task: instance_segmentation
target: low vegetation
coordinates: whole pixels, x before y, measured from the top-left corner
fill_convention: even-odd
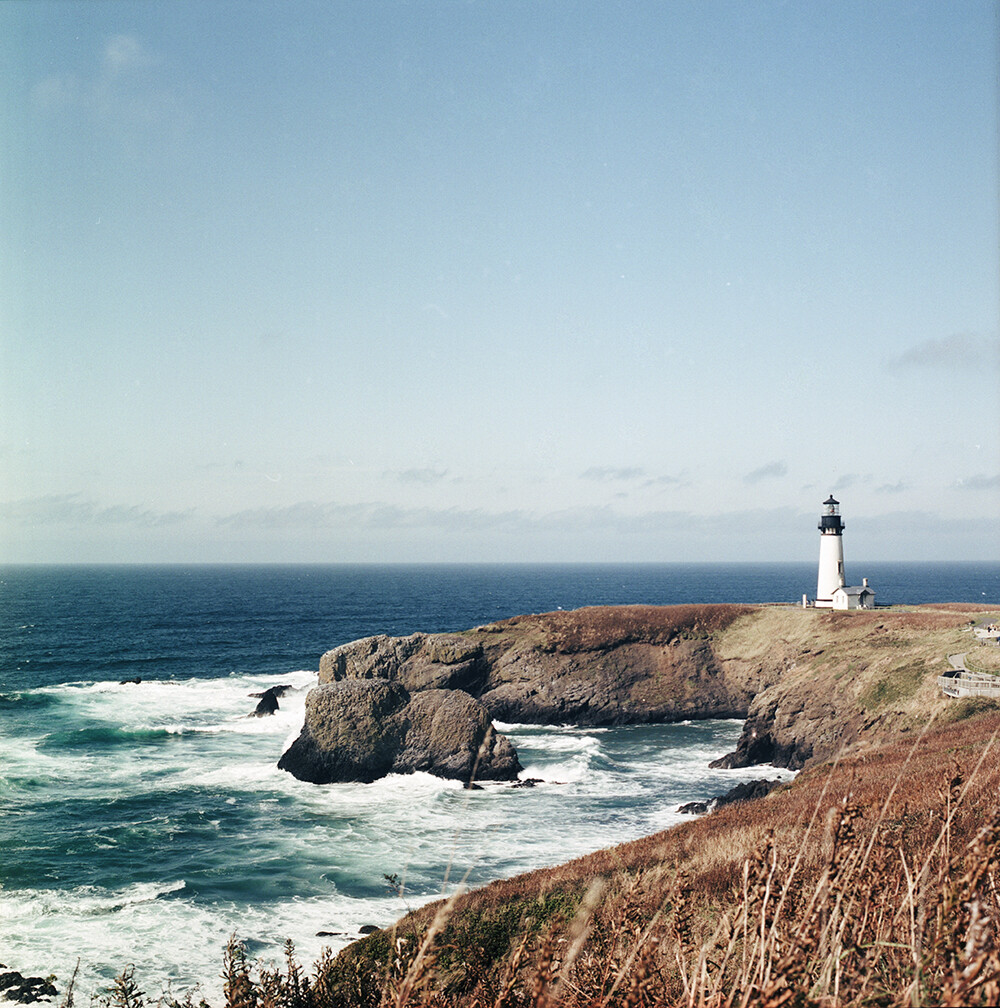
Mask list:
[[[995,674],[1000,674],[1000,647],[994,644],[982,645],[969,649],[966,653],[965,664],[970,670]]]
[[[501,636],[514,630],[517,639],[534,638],[541,650],[570,652],[603,649],[635,641],[641,641],[652,644],[667,644],[676,638],[691,639],[708,639],[726,629],[738,619],[755,611],[755,607],[732,604],[692,605],[666,606],[637,605],[588,607],[582,609],[516,617],[478,628],[474,632]]]
[[[794,783],[758,801],[733,805],[669,831],[422,908],[388,931],[378,932],[305,971],[290,948],[283,967],[266,967],[249,961],[235,939],[224,954],[226,1008],[382,1008],[410,1006],[468,1006],[472,1008],[595,1008],[599,1006],[732,1006],[991,1005],[1000,1002],[1000,759],[1000,714],[990,712],[923,733],[918,739],[804,770]],[[142,1008],[147,1003],[128,972],[105,1000],[118,1008]]]
[[[712,618],[670,626],[671,634],[711,635],[719,656],[751,663],[780,647],[790,681],[807,676],[822,694],[857,705],[878,731],[808,764],[793,782],[756,801],[730,805],[673,829],[431,904],[306,969],[298,964],[291,945],[281,966],[252,963],[234,938],[224,953],[225,1008],[597,1008],[601,1006],[685,1006],[689,1008],[832,1008],[838,1006],[990,1005],[1000,1003],[1000,715],[996,702],[976,698],[947,702],[936,688],[934,668],[954,644],[968,643],[953,609],[889,613],[741,612],[739,607],[714,607]],[[549,641],[576,645],[611,630],[597,618],[576,628],[553,613],[541,627]],[[128,971],[104,1000],[117,1008],[144,1008],[149,1003]],[[630,607],[625,635],[649,617],[644,607]],[[835,635],[837,655],[827,653]]]

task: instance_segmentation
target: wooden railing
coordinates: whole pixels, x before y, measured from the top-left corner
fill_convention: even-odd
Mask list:
[[[971,659],[967,653],[964,660],[964,664],[969,671],[982,675],[1000,676],[1000,670],[996,669],[990,669]],[[1000,653],[1000,648],[997,648],[998,653]]]
[[[951,697],[971,696],[1000,697],[1000,676],[988,673],[960,670],[954,670],[949,674],[938,676],[938,684],[945,694]]]

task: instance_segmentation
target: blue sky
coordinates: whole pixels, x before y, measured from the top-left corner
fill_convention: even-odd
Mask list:
[[[9,0],[1,5],[0,282],[0,558],[13,561],[189,561],[800,560],[815,555],[819,504],[832,490],[844,504],[847,559],[1000,559],[1000,255],[998,251],[997,4],[712,2],[75,3]]]

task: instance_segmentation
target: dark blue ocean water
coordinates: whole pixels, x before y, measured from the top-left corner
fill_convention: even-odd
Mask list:
[[[370,785],[309,786],[276,769],[277,759],[301,726],[303,701],[324,650],[361,636],[461,629],[513,615],[598,604],[713,602],[794,602],[815,589],[815,564],[767,565],[8,567],[0,568],[0,942],[4,960],[24,971],[68,975],[81,957],[81,991],[96,991],[128,963],[137,963],[145,990],[217,994],[221,946],[235,931],[256,955],[279,957],[286,937],[311,961],[325,944],[343,945],[366,923],[389,924],[410,905],[431,898],[464,877],[475,885],[650,833],[680,821],[677,804],[718,793],[762,771],[709,771],[707,762],[734,747],[741,724],[731,721],[608,729],[501,725],[515,743],[528,775],[545,781],[533,790],[496,785],[476,793],[426,775],[388,778]],[[1000,564],[857,564],[850,569],[868,576],[881,603],[954,601],[1000,604]],[[280,682],[295,685],[274,718],[248,719],[254,693]],[[388,891],[386,873],[405,878],[405,900]]]
[[[231,675],[234,671],[266,672],[287,668],[315,668],[320,654],[333,646],[368,635],[458,630],[513,615],[599,605],[705,602],[794,602],[815,591],[816,564],[781,564],[166,566],[0,567],[0,689],[7,690],[83,680]],[[858,564],[851,571],[863,571],[876,590],[878,604],[915,604],[944,601],[1000,602],[1000,563]]]

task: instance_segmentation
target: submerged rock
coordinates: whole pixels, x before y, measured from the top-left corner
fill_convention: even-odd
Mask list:
[[[26,1004],[41,1001],[47,1001],[58,994],[57,990],[50,980],[39,977],[24,977],[19,971],[5,971],[0,974],[0,997],[6,1000]]]
[[[449,779],[514,780],[521,768],[515,750],[507,738],[496,732],[483,705],[463,691],[432,689],[411,696],[401,683],[380,678],[342,680],[322,685],[308,693],[303,730],[277,763],[297,778],[315,783],[370,782],[391,773],[426,772]]]
[[[261,717],[272,715],[279,709],[278,698],[284,695],[286,691],[293,687],[289,684],[285,684],[272,687],[260,693],[253,693],[249,695],[253,698],[259,698],[259,703],[251,716]]]
[[[679,813],[703,814],[729,804],[754,800],[765,796],[783,781],[779,779],[772,780],[759,779],[751,781],[740,783],[721,796],[717,796],[705,802],[690,802],[677,808]]]

